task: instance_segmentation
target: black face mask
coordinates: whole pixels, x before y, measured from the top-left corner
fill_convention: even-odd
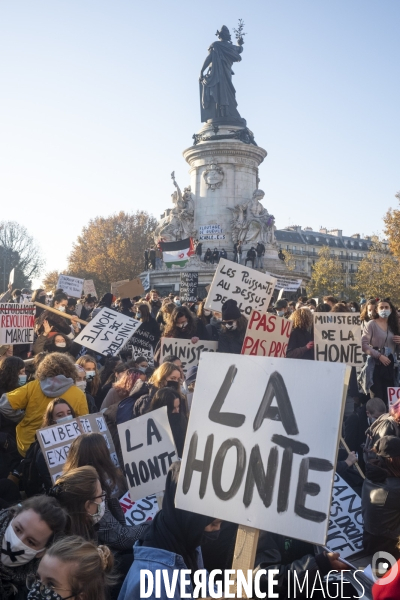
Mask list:
[[[168,381],[167,383],[167,387],[171,388],[177,391],[181,390],[180,389],[180,383],[176,381]]]
[[[220,530],[216,530],[214,531],[204,531],[203,533],[202,540],[202,544],[203,544],[216,541],[219,538]]]

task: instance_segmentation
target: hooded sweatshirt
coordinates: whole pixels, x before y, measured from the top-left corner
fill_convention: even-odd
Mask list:
[[[62,375],[58,375],[41,381],[35,380],[4,395],[0,399],[0,414],[14,421],[19,421],[16,430],[16,438],[19,453],[24,456],[35,439],[36,430],[40,429],[47,406],[51,399],[61,397],[66,400],[75,411],[76,416],[82,416],[89,413],[85,394],[75,386],[73,380]]]

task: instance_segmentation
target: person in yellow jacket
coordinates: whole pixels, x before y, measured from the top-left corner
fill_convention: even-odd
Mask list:
[[[50,400],[61,397],[66,400],[75,411],[76,416],[82,416],[89,413],[85,394],[75,384],[77,377],[76,367],[72,359],[64,354],[54,352],[45,357],[38,367],[35,380],[1,396],[0,401],[0,415],[18,423],[16,430],[16,436],[18,451],[24,457],[31,444],[35,441],[36,430],[40,429],[45,411]]]

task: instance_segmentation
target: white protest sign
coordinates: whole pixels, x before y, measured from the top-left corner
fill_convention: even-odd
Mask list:
[[[152,520],[159,510],[156,495],[153,494],[136,501],[132,501],[130,498],[129,492],[126,493],[119,501],[124,513],[126,524],[132,526],[136,526]]]
[[[61,274],[58,279],[57,288],[62,289],[64,293],[71,297],[81,298],[84,283],[84,279],[82,279]]]
[[[260,356],[285,357],[289,338],[293,323],[289,320],[270,313],[263,313],[253,310],[248,323],[241,353],[245,355]]]
[[[161,338],[161,354],[160,363],[164,362],[164,357],[171,355],[177,356],[181,361],[183,370],[185,374],[190,367],[199,365],[198,364],[200,356],[203,352],[216,352],[218,347],[218,342],[214,341],[199,340],[196,344],[192,343],[190,339],[186,340],[177,338]]]
[[[73,341],[106,356],[115,356],[120,352],[141,324],[140,322],[130,317],[124,315],[114,310],[103,307]]]
[[[314,313],[314,344],[315,360],[329,362],[340,362],[345,363],[351,366],[362,367],[363,363],[361,343],[361,328],[360,313]]]
[[[12,285],[14,283],[15,275],[15,268],[14,268],[10,271],[9,280],[9,285]]]
[[[10,303],[0,303],[0,344],[5,344],[9,345],[18,344],[28,344],[33,343],[34,337],[35,305],[31,303],[18,304]]]
[[[205,353],[201,356],[191,409],[175,503],[177,508],[324,545],[328,526],[332,486],[345,397],[351,370],[345,365],[302,360]],[[321,381],[324,381],[324,397],[321,401]]]
[[[281,275],[269,273],[265,273],[268,275],[276,279],[275,289],[290,292],[296,292],[298,288],[302,286],[302,279],[294,279]]]
[[[97,294],[95,286],[93,280],[84,280],[83,287],[83,293],[86,295],[90,294],[91,295],[97,298]]]
[[[232,299],[236,300],[239,308],[245,316],[249,316],[253,308],[262,312],[267,311],[271,297],[275,287],[276,279],[257,270],[245,267],[229,260],[221,258],[217,266],[215,274],[205,304],[205,308],[220,312],[222,311],[222,306],[227,299]]]
[[[71,445],[74,439],[85,433],[91,433],[93,432],[103,434],[105,440],[112,460],[117,467],[118,461],[111,435],[107,427],[104,417],[101,412],[84,416],[68,421],[37,430],[36,434],[48,468],[54,483],[61,473]]]
[[[136,501],[147,495],[164,491],[166,478],[169,467],[178,458],[167,414],[167,407],[163,407],[156,410],[126,422],[118,425],[118,431],[124,463],[124,469],[128,484],[131,500]]]
[[[334,482],[332,492],[332,500],[330,512],[330,516],[326,546],[333,552],[339,552],[341,557],[345,558],[363,549],[363,521],[362,514],[361,499],[355,491],[335,472]]]
[[[388,387],[387,390],[387,395],[389,402],[389,408],[400,399],[400,387]]]

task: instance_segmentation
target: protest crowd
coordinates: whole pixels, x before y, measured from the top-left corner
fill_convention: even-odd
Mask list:
[[[140,598],[140,571],[162,569],[171,574],[176,569],[230,570],[239,524],[175,507],[175,498],[192,408],[203,400],[194,393],[199,370],[209,368],[208,379],[214,379],[211,359],[199,365],[199,356],[214,353],[216,366],[220,355],[243,355],[282,358],[287,368],[309,368],[309,361],[336,361],[332,353],[340,351],[351,370],[339,435],[344,443],[340,444],[334,470],[360,503],[363,523],[357,551],[365,556],[383,551],[400,560],[400,437],[399,362],[400,334],[399,313],[389,298],[362,299],[360,304],[328,296],[317,299],[303,296],[291,301],[264,291],[247,312],[238,300],[220,298],[220,311],[210,309],[210,296],[189,301],[174,292],[163,298],[156,289],[123,297],[112,291],[99,298],[82,292],[74,296],[61,287],[48,294],[44,289],[18,290],[10,288],[0,296],[2,328],[31,329],[31,334],[0,346],[0,599],[30,599],[128,600]],[[294,572],[299,582],[318,573],[323,581],[328,572],[350,570],[334,545],[318,546],[286,535],[260,530],[252,573],[265,569],[259,580],[261,591],[268,592],[268,572],[275,572],[277,598],[290,598],[290,580]],[[166,415],[164,425],[171,434],[172,451],[136,464],[127,462],[126,452],[140,446],[140,432],[155,426],[157,414]],[[400,598],[400,574],[389,585],[372,585],[371,599]],[[359,345],[327,345],[337,324],[348,324],[352,339],[359,337]],[[236,245],[234,264],[246,261],[247,272],[258,266],[264,249],[257,248],[243,259],[241,245]],[[164,471],[164,478],[157,497],[149,491],[131,500],[129,494]],[[161,259],[154,247],[145,253],[145,267],[155,269]],[[305,401],[302,410],[322,436],[328,423],[314,421]],[[226,258],[207,248],[203,261],[217,262]],[[249,377],[243,404],[252,404],[253,380]],[[141,519],[135,518],[134,505],[153,509]],[[268,323],[280,328],[279,336],[270,343]],[[328,390],[323,379],[317,382],[321,404]],[[188,597],[192,597],[194,581],[191,575],[187,580]],[[250,276],[240,299],[253,289]],[[316,333],[327,322],[331,327],[330,333]],[[261,483],[256,478],[254,496],[261,493]],[[348,583],[346,598],[357,594]],[[311,597],[327,597],[322,590]],[[161,598],[168,597],[161,584]]]

